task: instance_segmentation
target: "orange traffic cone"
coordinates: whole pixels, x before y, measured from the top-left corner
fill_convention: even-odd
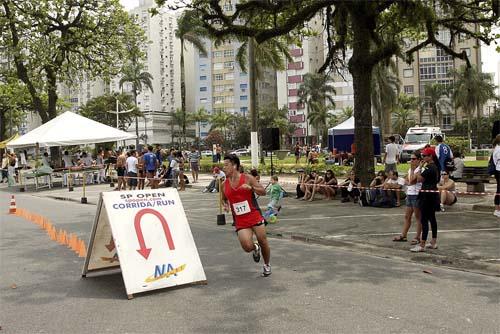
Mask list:
[[[80,240],[80,243],[78,251],[78,256],[81,257],[86,257],[86,248],[85,244],[83,240]]]
[[[10,203],[9,212],[9,214],[15,214],[16,212],[16,204],[14,195],[12,195]]]

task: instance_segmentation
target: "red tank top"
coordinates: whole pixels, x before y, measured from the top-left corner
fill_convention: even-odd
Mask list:
[[[235,222],[235,226],[237,230],[245,228],[249,228],[263,221],[264,219],[261,213],[256,199],[252,190],[240,188],[244,183],[246,179],[245,174],[241,173],[238,185],[235,190],[230,184],[229,179],[226,179],[224,186],[224,194],[230,205],[233,216]]]

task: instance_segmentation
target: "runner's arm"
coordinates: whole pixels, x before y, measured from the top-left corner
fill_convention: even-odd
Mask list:
[[[246,177],[246,182],[251,188],[253,190],[255,194],[261,196],[266,195],[266,191],[265,189],[253,176],[249,175],[245,175]]]

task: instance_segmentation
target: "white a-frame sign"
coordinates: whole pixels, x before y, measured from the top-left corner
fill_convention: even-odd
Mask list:
[[[129,299],[137,293],[191,283],[206,283],[206,277],[199,256],[180,198],[176,189],[153,189],[145,190],[118,192],[105,192],[101,194],[98,205],[82,275],[84,277],[93,272],[101,272],[121,268],[127,294]]]

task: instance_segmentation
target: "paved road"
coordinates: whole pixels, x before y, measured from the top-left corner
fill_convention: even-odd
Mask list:
[[[182,197],[208,280],[208,286],[192,286],[148,293],[127,301],[121,275],[80,279],[83,261],[67,249],[51,241],[39,227],[18,217],[5,215],[8,205],[7,193],[0,193],[1,213],[0,232],[0,325],[4,333],[225,333],[244,332],[295,333],[302,332],[321,333],[500,333],[500,278],[430,266],[352,251],[345,248],[318,245],[283,239],[271,239],[273,274],[270,278],[259,278],[261,268],[240,250],[230,226],[219,227],[215,225],[216,207],[211,194],[201,197],[196,191],[187,191]],[[18,206],[49,217],[55,225],[88,239],[96,206],[34,197],[26,194],[17,194]],[[299,218],[308,213],[289,210],[289,218]],[[310,219],[319,213],[311,212]],[[423,273],[429,268],[433,274]],[[280,224],[287,222],[284,215]]]

